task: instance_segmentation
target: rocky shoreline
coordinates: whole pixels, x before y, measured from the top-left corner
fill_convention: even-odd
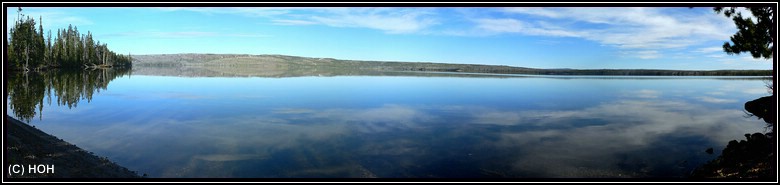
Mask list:
[[[5,159],[9,167],[7,173],[5,174],[6,178],[140,178],[138,174],[109,160],[105,157],[96,156],[78,147],[11,117],[6,114],[5,119],[6,128]],[[41,173],[30,173],[28,168],[31,166],[38,167]],[[16,168],[10,168],[15,165],[19,166]],[[26,173],[13,173],[23,171]]]

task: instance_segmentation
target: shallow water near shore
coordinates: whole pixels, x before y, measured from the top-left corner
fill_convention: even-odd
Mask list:
[[[105,84],[71,92],[83,92],[76,97],[65,93],[51,93],[51,103],[44,97],[41,105],[35,98],[32,109],[20,112],[21,104],[10,106],[13,97],[9,97],[8,114],[15,117],[29,117],[28,122],[40,129],[150,177],[399,177],[426,178],[484,177],[533,178],[590,177],[684,177],[696,167],[716,157],[728,141],[743,138],[745,133],[765,132],[763,121],[744,116],[744,102],[768,95],[764,80],[749,78],[662,78],[584,77],[550,78],[542,76],[506,77],[480,77],[452,75],[332,76],[328,77],[310,76],[279,78],[255,77],[187,77],[128,74],[105,78]],[[57,78],[57,74],[18,80],[14,84],[29,83],[30,79]],[[714,147],[714,155],[703,152]],[[57,101],[66,95],[70,101]]]

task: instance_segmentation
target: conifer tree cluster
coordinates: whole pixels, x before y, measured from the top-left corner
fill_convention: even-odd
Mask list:
[[[38,70],[48,68],[73,68],[118,67],[122,68],[127,67],[131,67],[133,58],[129,55],[118,54],[108,49],[107,44],[96,41],[92,38],[92,33],[88,31],[87,34],[81,34],[76,27],[69,25],[67,29],[58,29],[56,37],[52,38],[51,29],[48,34],[45,40],[42,25],[42,21],[40,17],[37,29],[35,20],[29,17],[23,18],[22,9],[19,7],[19,19],[15,20],[15,24],[9,33],[9,39],[6,43],[7,45],[8,67],[14,70]]]

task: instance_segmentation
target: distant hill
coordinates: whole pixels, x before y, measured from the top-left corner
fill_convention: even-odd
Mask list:
[[[133,55],[133,66],[167,66],[192,67],[213,69],[228,68],[249,71],[253,74],[257,73],[274,75],[269,73],[286,73],[281,71],[300,71],[304,73],[315,71],[368,72],[418,72],[422,71],[443,72],[481,73],[506,74],[553,75],[596,75],[619,76],[771,76],[773,71],[769,70],[670,70],[646,69],[542,69],[496,65],[462,64],[435,63],[423,62],[368,61],[348,60],[342,60],[330,58],[315,58],[279,55],[217,54],[159,54],[155,55]]]

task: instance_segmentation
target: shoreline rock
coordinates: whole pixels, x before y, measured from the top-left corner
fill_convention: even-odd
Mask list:
[[[25,171],[24,175],[20,174],[9,173],[5,174],[6,178],[119,178],[141,178],[138,174],[109,160],[105,157],[98,157],[78,147],[11,117],[6,114],[5,121],[7,133],[6,138],[5,159],[8,165],[21,165],[20,169],[28,170],[29,165],[38,166],[40,165],[53,167],[53,173],[30,173]],[[46,172],[50,172],[44,168],[40,168]]]

